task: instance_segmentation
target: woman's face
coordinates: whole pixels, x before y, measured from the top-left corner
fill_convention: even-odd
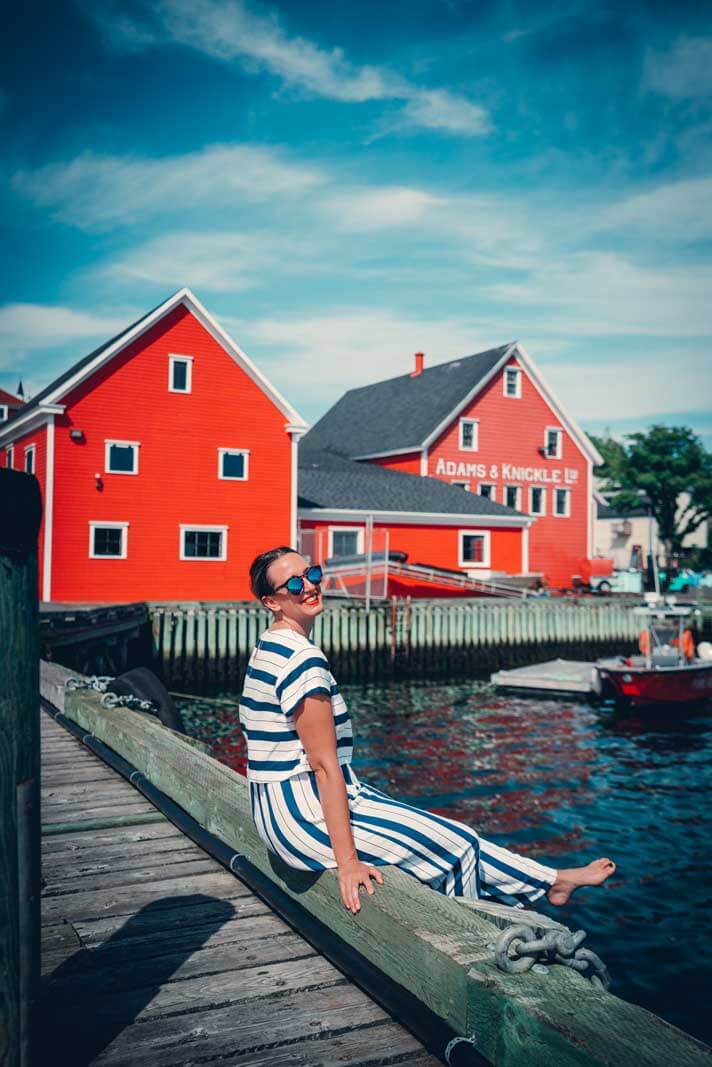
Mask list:
[[[320,588],[309,581],[304,575],[309,566],[306,560],[297,553],[288,553],[275,560],[268,569],[267,576],[273,590],[272,594],[264,598],[264,604],[279,617],[297,624],[300,629],[310,629],[313,621],[323,610],[323,606]],[[284,585],[287,580],[296,576],[303,576],[304,587],[301,593],[295,594],[288,591]]]

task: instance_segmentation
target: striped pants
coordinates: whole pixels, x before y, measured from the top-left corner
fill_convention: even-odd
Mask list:
[[[464,824],[397,801],[376,789],[360,782],[350,766],[342,765],[347,791],[354,842],[360,859],[374,866],[394,865],[448,896],[494,899],[499,902],[517,905],[530,904],[547,891],[557,877],[555,870],[486,841]],[[290,867],[315,871],[337,867],[320,802],[315,773],[310,771],[301,773],[282,781],[266,783],[250,782],[252,815],[259,834],[269,848]]]

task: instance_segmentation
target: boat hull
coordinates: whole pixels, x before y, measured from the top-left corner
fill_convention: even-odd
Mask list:
[[[651,704],[677,704],[699,702],[712,697],[712,662],[676,667],[651,669],[622,665],[599,664],[599,673],[604,684],[610,685],[616,697],[636,705]]]

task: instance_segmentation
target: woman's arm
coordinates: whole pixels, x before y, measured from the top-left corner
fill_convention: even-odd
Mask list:
[[[374,892],[371,877],[382,885],[383,879],[378,869],[359,861],[351,830],[347,792],[342,770],[338,762],[335,729],[330,699],[324,695],[315,695],[304,698],[295,712],[295,727],[316,777],[320,800],[337,865],[341,895],[345,907],[355,913],[360,910],[359,885],[364,884],[369,895]]]

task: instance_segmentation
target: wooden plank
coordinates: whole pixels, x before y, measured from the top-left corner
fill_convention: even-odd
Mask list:
[[[424,1052],[421,1043],[398,1024],[390,1021],[354,1030],[340,1035],[264,1049],[259,1051],[220,1058],[220,1062],[235,1067],[332,1067],[336,1064],[357,1067],[381,1067],[385,1064],[396,1063],[411,1067],[418,1063],[423,1067],[437,1067],[442,1061]],[[214,1059],[206,1062],[218,1062]]]
[[[79,832],[46,839],[42,841],[42,851],[44,855],[76,851],[81,855],[90,850],[114,845],[118,847],[144,843],[151,850],[158,847],[157,842],[172,842],[181,847],[186,841],[185,835],[168,820],[152,824],[99,831],[88,834]]]
[[[43,857],[43,871],[45,875],[59,876],[68,881],[83,877],[92,870],[97,872],[130,870],[152,866],[158,862],[170,864],[207,858],[204,851],[187,840],[161,839],[153,842],[149,851],[143,843],[134,843],[46,853]]]
[[[78,804],[66,805],[43,805],[42,820],[43,827],[62,822],[75,821],[87,821],[97,818],[105,819],[128,814],[149,814],[157,810],[147,801],[142,799],[132,800],[127,799],[122,801],[113,801],[103,805],[99,802],[96,806],[90,807]]]
[[[46,898],[89,891],[93,893],[103,889],[124,887],[138,884],[153,885],[160,894],[161,888],[160,883],[178,878],[189,878],[215,872],[218,867],[214,860],[204,854],[199,859],[192,855],[182,861],[167,863],[157,866],[139,866],[117,870],[113,870],[107,866],[102,870],[92,866],[79,875],[69,879],[65,878],[63,869],[52,872],[45,869],[46,885],[42,895]]]
[[[159,887],[142,885],[85,891],[70,895],[45,899],[42,906],[43,922],[106,916],[129,915],[146,905],[154,903],[158,895],[169,906],[176,906],[184,896],[209,895],[218,900],[226,901],[250,895],[250,890],[234,876],[225,872],[215,870],[194,877],[166,879]]]
[[[58,834],[73,833],[81,831],[88,832],[110,827],[129,826],[165,821],[165,816],[156,811],[148,813],[126,813],[110,817],[43,824],[42,829],[42,835],[45,836]]]
[[[358,1028],[372,1026],[387,1021],[387,1015],[361,991],[348,983],[311,989],[306,996],[301,991],[249,1002],[249,1010],[237,1010],[232,1006],[151,1019],[116,1031],[111,1043],[99,1051],[93,1063],[100,1067],[173,1067],[181,1064],[196,1063],[208,1058],[239,1054],[298,1041],[314,1039],[321,1034],[346,1035]]]

